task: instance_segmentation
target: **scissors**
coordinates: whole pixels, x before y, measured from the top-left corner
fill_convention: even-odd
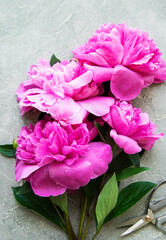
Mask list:
[[[129,234],[135,231],[151,222],[152,224],[156,225],[158,229],[162,231],[164,233],[166,233],[166,228],[165,228],[161,225],[166,222],[166,214],[163,216],[156,218],[155,217],[154,212],[155,212],[163,207],[165,207],[166,205],[166,198],[163,199],[154,203],[151,202],[151,199],[153,194],[161,185],[166,183],[166,180],[164,180],[158,184],[152,191],[148,199],[148,202],[146,214],[143,215],[129,220],[120,225],[119,227],[121,227],[132,226],[126,230],[121,236],[124,236]]]

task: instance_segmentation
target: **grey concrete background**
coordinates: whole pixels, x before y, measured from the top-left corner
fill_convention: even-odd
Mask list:
[[[105,0],[101,1],[93,0],[46,0],[4,0],[0,0],[0,107],[0,144],[11,143],[18,134],[21,127],[26,123],[20,116],[15,94],[16,89],[21,82],[27,79],[27,72],[31,64],[36,64],[40,58],[50,59],[50,57],[54,52],[59,59],[70,59],[72,55],[71,51],[77,46],[86,42],[91,35],[101,24],[109,22],[120,23],[125,22],[132,27],[136,27],[148,32],[151,38],[154,38],[158,46],[163,53],[163,57],[166,61],[166,0]],[[26,239],[31,240],[41,239],[58,240],[67,239],[66,235],[57,227],[36,214],[18,205],[12,195],[11,186],[16,186],[14,171],[14,167],[15,163],[14,159],[9,159],[0,155],[0,239],[5,240],[22,240]],[[152,121],[158,125],[158,133],[165,132],[166,126],[166,94],[165,96],[166,87],[165,83],[158,85],[154,85],[143,91],[140,96],[135,102],[136,107],[142,107],[150,116]],[[124,182],[124,185],[136,180],[147,180],[157,182],[166,177],[165,157],[166,155],[166,142],[164,138],[156,142],[151,152],[146,152],[142,160],[142,166],[150,167],[152,170],[147,173],[143,173]],[[145,207],[145,203],[146,197],[140,203],[136,205],[120,217],[109,223],[104,227],[97,239],[105,239],[120,240],[123,229],[116,229],[117,225],[123,221],[133,216],[141,214]],[[164,240],[166,237],[152,225],[146,227],[123,239],[128,240],[152,239],[150,240]],[[74,228],[77,230],[78,226],[79,214],[74,210],[75,204],[78,208],[78,204],[79,194],[75,198],[71,197],[70,202],[70,206]],[[95,230],[94,224],[91,231],[89,231],[87,239],[91,240]],[[159,197],[166,195],[165,189],[163,187]]]

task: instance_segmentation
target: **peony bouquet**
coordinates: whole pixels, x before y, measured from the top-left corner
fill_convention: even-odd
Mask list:
[[[80,46],[73,50],[74,57],[69,61],[60,61],[53,55],[50,61],[42,59],[36,65],[32,65],[28,73],[29,79],[21,84],[16,92],[20,110],[22,117],[28,113],[37,114],[38,118],[35,124],[22,127],[19,136],[10,144],[0,146],[0,152],[4,155],[10,157],[16,157],[15,173],[17,181],[23,180],[21,185],[13,188],[14,196],[19,203],[40,214],[56,224],[66,232],[70,240],[85,240],[94,214],[96,219],[96,232],[93,238],[94,240],[105,223],[125,212],[136,203],[154,187],[155,183],[145,181],[132,183],[119,191],[120,182],[125,179],[148,169],[140,166],[140,158],[145,150],[150,150],[156,141],[162,137],[164,133],[156,134],[156,125],[150,121],[148,114],[140,109],[133,106],[132,100],[139,96],[143,89],[154,83],[162,83],[166,78],[166,68],[160,52],[153,40],[149,38],[147,33],[136,29],[132,29],[124,23],[117,25],[110,23],[100,27],[86,44]],[[70,220],[68,210],[68,194],[74,195],[78,190],[81,194],[80,221],[78,233],[75,233]]]

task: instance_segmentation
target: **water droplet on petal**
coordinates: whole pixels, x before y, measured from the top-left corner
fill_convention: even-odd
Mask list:
[[[58,104],[61,100],[62,99],[57,99],[57,102]]]

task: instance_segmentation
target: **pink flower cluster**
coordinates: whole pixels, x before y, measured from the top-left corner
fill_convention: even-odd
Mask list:
[[[125,101],[120,101],[122,102],[117,101],[114,105],[110,107],[110,112],[104,116],[103,117],[103,118],[112,128],[111,132],[110,130],[110,135],[115,141],[120,148],[124,149],[125,152],[129,154],[134,154],[141,151],[142,149],[149,150],[151,149],[155,141],[163,136],[163,133],[159,134],[154,134],[156,130],[156,125],[149,120],[149,117],[147,113],[142,113],[141,109],[136,108],[131,105],[133,104],[128,103]]]
[[[136,29],[131,29],[125,24],[119,24],[117,25],[109,23],[101,26],[85,45],[80,46],[73,51],[75,57],[84,61],[84,65],[86,69],[90,70],[94,73],[95,77],[94,81],[101,82],[110,80],[110,88],[115,97],[122,100],[130,100],[136,98],[140,93],[142,89],[150,85],[154,82],[159,83],[166,79],[166,69],[164,61],[161,57],[161,53],[157,47],[153,39],[149,39],[147,33]]]
[[[25,127],[22,128],[17,141],[18,142],[16,168],[16,180],[25,179],[30,182],[34,193],[41,196],[46,196],[63,194],[68,189],[77,189],[87,184],[92,179],[104,174],[108,170],[108,165],[112,159],[112,151],[110,145],[100,142],[90,142],[91,134],[87,127],[87,124],[84,123],[76,125],[67,124],[64,122],[59,123],[50,119],[46,119],[38,122],[35,126],[29,124],[29,128]]]
[[[28,111],[35,108],[42,112],[45,112],[51,115],[56,121],[63,120],[69,123],[74,124],[80,123],[87,117],[88,113],[88,109],[89,104],[94,105],[97,103],[101,105],[109,105],[101,109],[101,113],[93,112],[96,111],[92,109],[92,113],[96,114],[97,116],[101,116],[104,112],[105,114],[109,111],[109,107],[112,103],[112,99],[104,98],[99,97],[104,91],[103,87],[101,83],[95,83],[93,80],[93,73],[88,70],[86,71],[82,65],[83,64],[73,61],[69,62],[65,61],[55,64],[52,68],[47,60],[42,60],[36,65],[32,65],[28,73],[29,79],[20,85],[16,92],[22,116]]]
[[[16,180],[24,179],[30,183],[35,194],[42,196],[56,196],[63,193],[68,189],[76,189],[87,184],[92,179],[104,174],[108,170],[108,165],[112,159],[112,151],[110,145],[100,142],[91,142],[98,133],[93,122],[88,121],[89,115],[103,124],[107,123],[110,130],[110,137],[114,139],[115,143],[127,153],[132,154],[139,152],[143,149],[150,150],[157,139],[161,138],[163,134],[155,134],[156,126],[149,119],[147,113],[142,113],[141,109],[135,108],[129,100],[136,98],[140,93],[142,89],[147,87],[153,83],[162,83],[166,78],[166,68],[160,52],[153,40],[148,38],[148,34],[137,29],[131,29],[125,24],[104,24],[89,40],[86,44],[80,46],[73,51],[75,60],[67,61],[63,61],[55,64],[51,67],[49,62],[41,59],[37,65],[32,65],[28,73],[30,79],[23,82],[16,91],[17,97],[22,117],[27,112],[33,109],[51,115],[43,120],[39,121],[35,126],[23,127],[18,138],[18,146],[16,154]],[[106,82],[110,82],[110,89],[106,89]]]

